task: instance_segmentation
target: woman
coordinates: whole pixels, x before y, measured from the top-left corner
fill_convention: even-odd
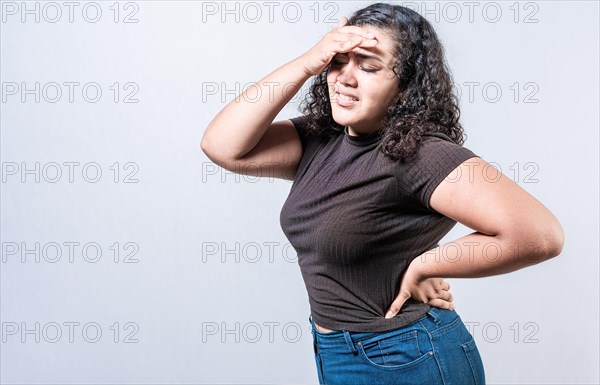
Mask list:
[[[295,181],[281,212],[281,227],[296,251],[309,298],[315,357],[320,384],[485,384],[484,366],[474,340],[454,308],[448,284],[442,277],[480,277],[506,273],[552,258],[562,251],[564,233],[556,218],[538,201],[463,145],[464,139],[456,99],[439,40],[430,24],[416,12],[402,6],[377,3],[355,12],[351,19],[341,18],[340,23],[307,52],[269,74],[221,110],[206,129],[200,146],[208,157],[223,168],[246,175],[278,177]],[[311,76],[316,76],[301,117],[273,122],[276,116]],[[442,246],[437,243],[458,222],[477,231]]]

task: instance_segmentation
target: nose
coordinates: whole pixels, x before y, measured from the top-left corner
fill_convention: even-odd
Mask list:
[[[339,73],[337,77],[338,82],[344,85],[352,86],[356,86],[356,78],[355,73],[356,69],[356,65],[353,60],[349,60],[347,64],[342,65]]]

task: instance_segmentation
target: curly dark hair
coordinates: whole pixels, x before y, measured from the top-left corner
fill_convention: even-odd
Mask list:
[[[400,91],[388,109],[383,122],[383,128],[378,135],[382,139],[379,145],[380,151],[393,160],[403,160],[415,154],[425,133],[441,133],[450,138],[454,143],[462,145],[467,138],[459,121],[460,114],[458,99],[452,89],[452,77],[444,57],[444,49],[430,23],[415,11],[402,6],[383,3],[375,3],[355,12],[348,21],[348,25],[363,26],[367,25],[389,32],[393,40],[396,60],[393,70],[398,80]],[[306,128],[309,133],[330,138],[343,133],[344,128],[333,120],[328,90],[327,75],[331,66],[331,62],[314,80],[307,95],[300,108],[302,113],[307,117]]]

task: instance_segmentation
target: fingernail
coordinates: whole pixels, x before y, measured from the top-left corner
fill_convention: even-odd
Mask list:
[[[367,31],[366,36],[369,38],[373,38],[374,36],[372,33],[368,32]]]
[[[393,317],[393,313],[392,312],[388,312],[385,317],[387,319],[391,318]]]

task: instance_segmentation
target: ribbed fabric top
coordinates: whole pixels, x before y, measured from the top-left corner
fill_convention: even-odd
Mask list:
[[[372,132],[367,134],[362,134],[354,136],[355,135],[350,135],[348,131],[347,125],[344,129],[344,135],[346,142],[352,145],[361,147],[364,146],[368,146],[374,143],[378,142],[378,135],[379,131]]]
[[[380,332],[395,329],[421,318],[431,306],[410,298],[395,317],[385,320],[385,314],[398,293],[402,276],[409,264],[414,258],[439,245],[439,241],[455,226],[455,221],[436,212],[429,205],[429,199],[436,186],[458,166],[467,159],[477,156],[470,150],[453,142],[442,133],[425,136],[416,156],[408,162],[394,161],[383,155],[377,148],[381,141],[377,132],[353,136],[347,130],[332,139],[309,135],[304,127],[303,116],[291,119],[301,139],[303,155],[288,196],[281,209],[280,222],[283,231],[297,253],[299,266],[307,290],[312,318],[318,325],[331,329],[358,332]]]

